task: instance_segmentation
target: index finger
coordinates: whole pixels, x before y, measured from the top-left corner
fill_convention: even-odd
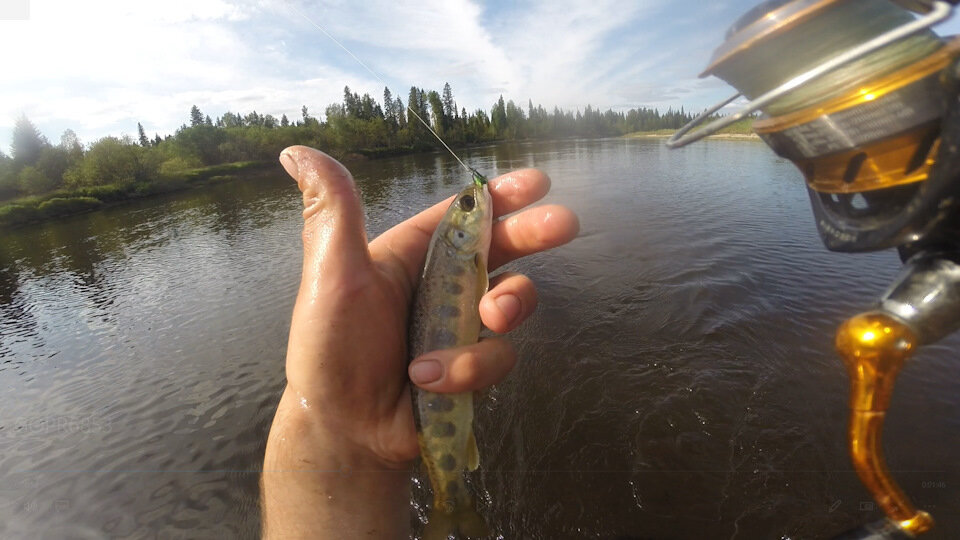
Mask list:
[[[391,258],[401,265],[410,284],[415,284],[422,268],[427,247],[433,232],[454,197],[450,197],[386,231],[370,243],[371,256],[376,260]],[[494,218],[509,214],[543,198],[550,189],[550,180],[547,175],[537,169],[521,169],[500,176],[490,180],[488,184],[493,204]]]

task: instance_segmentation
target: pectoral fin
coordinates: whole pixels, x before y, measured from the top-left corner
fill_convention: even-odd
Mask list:
[[[479,465],[479,454],[474,434],[471,429],[467,442],[466,454],[467,462],[468,471],[475,471]]]
[[[482,254],[479,253],[474,256],[474,263],[476,266],[477,278],[477,284],[476,297],[478,302],[487,291],[489,285],[489,281],[486,264],[486,261]]]

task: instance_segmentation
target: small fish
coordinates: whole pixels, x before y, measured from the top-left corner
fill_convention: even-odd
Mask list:
[[[412,311],[409,338],[411,360],[426,352],[472,344],[478,341],[481,324],[478,308],[480,299],[488,287],[487,265],[492,223],[492,203],[485,177],[472,170],[474,181],[459,193],[436,228],[430,243]],[[475,510],[473,498],[464,481],[463,470],[476,470],[480,462],[473,430],[473,393],[437,394],[412,386],[414,412],[422,460],[428,471],[435,499],[424,530],[424,540],[441,540],[458,533],[467,537],[487,536],[488,529],[483,519]]]

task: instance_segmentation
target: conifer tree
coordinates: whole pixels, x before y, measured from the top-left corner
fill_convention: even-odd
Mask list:
[[[497,102],[493,107],[491,111],[491,122],[494,129],[494,132],[497,137],[502,137],[507,127],[507,119],[505,103],[502,95],[501,94]]]
[[[204,118],[200,110],[196,105],[193,105],[190,112],[191,127],[201,126],[204,122]]]
[[[397,127],[397,122],[395,109],[396,105],[394,101],[391,93],[388,87],[384,87],[383,109],[384,117],[389,126],[394,129]]]
[[[442,99],[443,114],[448,120],[452,120],[456,114],[456,110],[451,87],[449,83],[445,83],[443,90]]]
[[[43,148],[50,145],[47,141],[31,121],[29,121],[25,115],[21,115],[17,120],[14,126],[13,133],[13,138],[11,146],[12,156],[18,163],[25,165],[30,165],[35,164]]]
[[[447,123],[445,115],[445,107],[439,94],[435,91],[430,91],[427,95],[427,101],[430,107],[433,128],[442,138],[446,131],[446,127]]]
[[[403,103],[400,97],[397,95],[395,109],[399,127],[402,129],[406,127],[407,123],[407,115],[406,108]]]
[[[138,129],[138,138],[140,146],[145,148],[149,146],[150,142],[145,133],[145,131],[141,123],[139,121],[137,125]]]
[[[408,98],[407,119],[407,125],[411,135],[411,142],[415,145],[423,144],[425,139],[425,129],[417,117],[426,122],[429,117],[426,111],[426,102],[424,92],[416,87],[411,87]]]

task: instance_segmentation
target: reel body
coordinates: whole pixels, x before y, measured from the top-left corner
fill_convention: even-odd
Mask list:
[[[845,534],[842,538],[910,538],[933,527],[932,516],[914,507],[889,474],[880,443],[883,422],[896,375],[920,346],[939,340],[960,326],[960,39],[942,39],[928,28],[951,15],[953,2],[921,0],[767,0],[736,20],[701,76],[716,75],[740,92],[711,108],[678,131],[666,144],[672,148],[689,144],[757,111],[762,112],[753,129],[777,154],[793,162],[804,176],[818,233],[827,248],[834,251],[858,252],[897,248],[905,265],[901,275],[870,309],[845,321],[839,328],[835,343],[851,377],[849,447],[857,473],[888,518]],[[698,131],[690,131],[741,94],[751,101],[736,114],[715,120]]]
[[[918,20],[899,4],[888,0],[770,0],[757,6],[734,23],[701,76],[716,75],[741,92],[703,114],[667,142],[672,148],[691,143],[755,111],[763,112],[753,128],[776,153],[792,161],[805,176],[818,232],[828,250],[854,252],[879,250],[920,241],[950,212],[929,212],[930,206],[950,198],[944,190],[923,187],[941,150],[941,130],[946,110],[956,91],[953,85],[956,58],[960,55],[960,38],[946,42],[928,28],[951,14],[949,3],[905,0],[908,5],[932,12]],[[717,110],[741,95],[752,100],[743,111],[715,122],[688,136],[683,135]]]

